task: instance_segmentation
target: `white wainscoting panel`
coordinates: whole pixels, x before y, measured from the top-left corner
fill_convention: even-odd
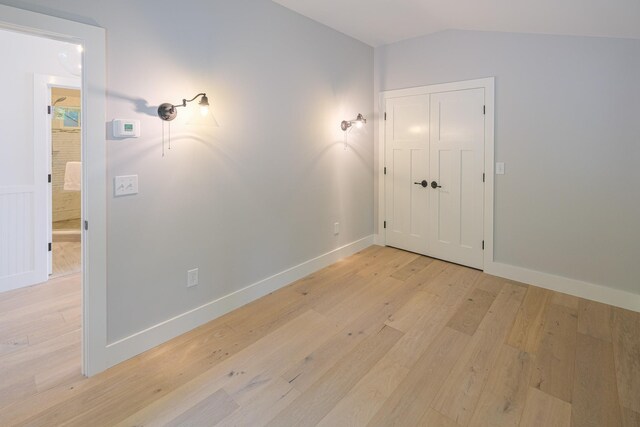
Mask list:
[[[28,285],[35,279],[35,252],[34,243],[35,229],[34,208],[35,186],[6,186],[0,188],[0,292]]]

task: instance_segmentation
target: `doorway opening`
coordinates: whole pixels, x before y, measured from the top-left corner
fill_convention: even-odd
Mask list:
[[[82,174],[81,151],[81,94],[79,89],[59,87],[52,87],[50,92],[51,106],[50,112],[51,126],[50,143],[51,151],[51,163],[50,167],[51,175],[50,192],[51,220],[51,243],[49,277],[53,278],[81,272],[82,265],[81,218],[81,178]]]
[[[12,204],[33,214],[0,216],[0,218],[27,218],[33,227],[7,227],[29,236],[38,236],[39,241],[7,250],[8,242],[23,242],[27,239],[15,239],[13,234],[0,228],[2,235],[0,250],[0,297],[33,283],[45,282],[48,277],[48,251],[50,222],[47,217],[48,176],[35,175],[35,171],[47,170],[50,163],[50,154],[43,150],[44,155],[34,159],[33,135],[47,135],[46,131],[36,133],[36,126],[43,128],[50,126],[49,116],[41,117],[40,112],[50,106],[42,105],[30,115],[26,102],[35,105],[34,99],[47,99],[48,85],[60,87],[73,87],[78,83],[66,84],[61,77],[70,74],[75,78],[82,78],[82,255],[82,272],[77,274],[81,283],[78,316],[81,320],[80,336],[81,372],[89,377],[116,363],[109,357],[107,341],[106,220],[107,189],[105,124],[106,112],[106,41],[105,29],[73,21],[0,4],[0,31],[29,37],[43,42],[64,43],[72,49],[63,52],[45,48],[36,49],[9,43],[0,43],[4,57],[13,59],[2,67],[2,92],[10,101],[0,118],[0,199],[8,195],[0,204],[0,210],[8,208],[2,203],[23,197],[15,194],[39,191],[30,202]],[[37,59],[53,52],[58,55],[57,59],[64,71],[51,71],[43,67],[28,73],[16,71],[13,66],[28,57]],[[32,86],[21,94],[27,97],[9,96],[18,86],[18,81]],[[33,255],[37,248],[38,261],[15,262],[17,255]],[[7,298],[6,305],[0,304],[0,314],[7,320],[7,312],[3,307],[15,308],[15,301]],[[58,76],[36,86],[36,72],[40,75]],[[30,117],[41,124],[29,126],[18,120]],[[22,373],[24,378],[34,378],[18,368],[11,371],[14,376]],[[32,158],[34,163],[21,168],[20,163]],[[18,156],[10,154],[18,147],[24,150]],[[11,133],[20,130],[28,132],[22,137]],[[18,398],[15,388],[11,386],[13,398]],[[76,55],[80,56],[80,61],[68,61]],[[34,220],[33,212],[44,213]],[[41,246],[48,249],[44,254],[40,252]],[[74,275],[54,279],[66,280]],[[78,363],[74,353],[73,364]],[[35,281],[36,276],[45,277]]]
[[[2,69],[1,90],[10,102],[0,118],[0,247],[0,376],[5,390],[11,389],[12,393],[0,393],[0,408],[17,401],[57,386],[69,384],[82,378],[83,296],[83,266],[81,226],[83,216],[82,201],[82,163],[81,72],[82,50],[79,44],[63,41],[17,31],[0,29],[0,52],[4,58],[12,58]]]

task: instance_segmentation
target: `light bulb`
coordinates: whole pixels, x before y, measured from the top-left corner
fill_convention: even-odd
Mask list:
[[[359,130],[360,129],[364,126],[364,123],[361,121],[360,120],[356,121],[356,126]]]
[[[207,97],[206,94],[202,94],[202,98],[199,102],[200,108],[200,112],[203,117],[208,115],[209,109],[209,102]]]

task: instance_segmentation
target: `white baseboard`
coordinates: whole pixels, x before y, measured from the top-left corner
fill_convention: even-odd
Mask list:
[[[604,286],[541,272],[524,268],[501,263],[492,262],[486,264],[484,270],[485,273],[517,281],[539,287],[611,305],[638,312],[640,312],[640,294],[636,294]]]
[[[41,280],[41,278],[36,278],[36,271],[28,271],[26,272],[20,273],[13,275],[0,277],[0,293],[18,289],[30,286],[41,283],[48,279]]]
[[[374,244],[374,236],[370,235],[364,238],[338,248],[267,278],[189,311],[120,340],[106,346],[106,359],[107,365],[105,369],[137,355],[223,315],[287,285],[335,262]]]

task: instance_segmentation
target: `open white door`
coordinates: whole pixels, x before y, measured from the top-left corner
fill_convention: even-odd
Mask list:
[[[53,230],[52,226],[53,220],[53,186],[52,177],[53,173],[52,166],[52,121],[54,113],[54,108],[51,96],[51,91],[54,87],[81,90],[81,79],[77,78],[35,74],[34,77],[34,144],[35,150],[38,156],[42,157],[46,156],[47,173],[46,230],[48,244],[47,263],[47,275],[53,274],[53,253],[51,245],[53,241]]]

